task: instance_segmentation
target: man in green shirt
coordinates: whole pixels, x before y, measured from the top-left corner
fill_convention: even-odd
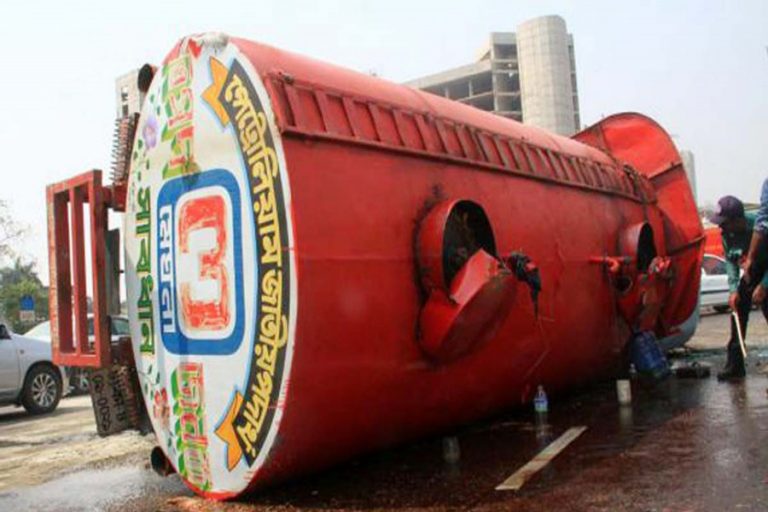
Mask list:
[[[762,300],[768,287],[768,247],[759,247],[750,252],[755,226],[756,214],[744,212],[744,205],[737,197],[725,196],[719,200],[717,213],[709,219],[720,227],[725,257],[730,292],[729,303],[732,310],[737,312],[742,334],[746,338],[748,320],[754,296],[761,303],[763,314],[768,322],[768,302]],[[718,380],[729,380],[740,379],[745,376],[745,364],[738,337],[735,321],[731,316],[731,334],[727,349],[727,360],[724,370],[718,374]],[[740,277],[740,266],[749,253],[753,256],[744,275]],[[758,241],[761,246],[765,244],[765,238],[759,236]]]

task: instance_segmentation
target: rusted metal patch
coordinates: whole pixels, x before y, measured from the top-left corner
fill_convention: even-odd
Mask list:
[[[139,429],[141,417],[141,408],[138,395],[138,385],[135,366],[117,364],[107,368],[92,369],[89,376],[90,391],[98,434],[102,436],[109,436],[128,429]]]

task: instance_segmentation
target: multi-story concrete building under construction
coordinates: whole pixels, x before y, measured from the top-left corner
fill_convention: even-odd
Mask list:
[[[560,16],[546,16],[527,21],[518,26],[517,33],[505,32],[492,32],[487,47],[483,48],[476,62],[408,82],[407,85],[458,101],[567,136],[572,135],[580,128],[580,123],[574,53],[573,36],[567,32],[565,21]]]

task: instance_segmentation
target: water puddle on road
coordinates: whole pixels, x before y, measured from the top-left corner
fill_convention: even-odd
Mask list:
[[[443,433],[453,440],[447,457],[444,439],[438,434],[399,447],[366,455],[318,473],[262,490],[235,503],[212,503],[193,497],[176,475],[163,479],[141,464],[127,465],[74,472],[44,484],[0,494],[0,510],[51,511],[209,510],[236,511],[264,508],[277,511],[338,509],[425,510],[463,509],[544,511],[557,510],[768,510],[768,451],[768,400],[765,377],[757,373],[757,354],[750,354],[749,375],[743,382],[719,383],[713,375],[704,379],[670,378],[662,382],[632,381],[632,405],[618,405],[615,382],[609,381],[563,395],[552,393],[548,415],[536,417],[528,404],[493,419]],[[586,431],[516,492],[499,492],[494,488],[571,427],[586,426]],[[711,365],[714,374],[723,363],[723,353],[715,356],[688,358],[683,362],[700,361]]]
[[[122,509],[119,505],[136,499],[144,499],[154,496],[183,495],[189,493],[177,476],[165,478],[159,476],[150,470],[139,467],[113,467],[78,471],[40,485],[18,489],[11,492],[0,494],[0,510],[14,510],[36,512],[103,511],[111,508]]]

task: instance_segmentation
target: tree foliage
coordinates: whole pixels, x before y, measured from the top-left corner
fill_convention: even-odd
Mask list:
[[[49,315],[48,304],[48,290],[41,282],[36,272],[34,263],[23,263],[17,258],[12,267],[0,268],[0,311],[5,322],[15,332],[23,332],[30,328],[36,323],[47,319]],[[36,321],[31,323],[21,322],[19,315],[22,299],[26,296],[30,296],[34,301],[35,306]]]
[[[0,268],[0,317],[14,332],[22,332],[32,326],[20,321],[19,312],[21,305],[21,299],[26,296],[31,296],[35,303],[36,321],[48,319],[48,293],[36,273],[34,263],[22,263],[15,249],[27,232],[27,228],[13,219],[8,204],[0,199],[0,261],[4,264],[12,260],[12,266]]]
[[[0,200],[0,260],[4,260],[16,256],[16,251],[14,251],[14,247],[26,233],[26,227],[20,224],[13,219],[10,213],[8,205],[5,201]]]

